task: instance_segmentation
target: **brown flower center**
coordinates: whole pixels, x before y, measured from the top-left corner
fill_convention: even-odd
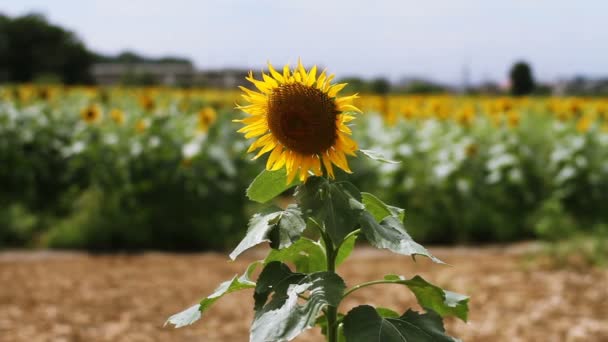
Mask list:
[[[334,145],[337,138],[336,125],[336,117],[339,112],[333,99],[318,89],[300,84],[296,83],[278,86],[269,96],[268,103],[268,121],[269,127],[274,136],[285,146],[291,150],[306,155],[322,153]]]

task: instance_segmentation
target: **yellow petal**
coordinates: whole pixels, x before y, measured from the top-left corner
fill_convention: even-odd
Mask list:
[[[256,156],[252,158],[252,160],[256,160],[257,159],[262,155],[270,151],[276,147],[276,140],[275,142],[273,138],[270,142],[266,143],[262,149],[258,152]]]
[[[264,73],[262,73],[262,76],[265,82],[266,83],[270,85],[275,88],[279,86],[278,85],[277,81],[270,77]]]
[[[329,156],[327,155],[329,154],[323,154],[322,157],[322,161],[327,173],[329,177],[329,178],[333,179],[335,178],[333,170],[333,167]]]
[[[345,154],[343,152],[330,149],[329,152],[331,160],[334,164],[343,170],[348,173],[352,173],[348,165]]]
[[[286,150],[282,150],[281,154],[274,163],[274,164],[271,169],[273,171],[279,170],[281,168],[286,164],[287,154]]]
[[[268,66],[270,74],[280,83],[282,83],[284,79],[282,75],[276,71],[270,62],[268,62]]]
[[[340,83],[342,84],[337,84],[332,86],[329,91],[328,94],[329,97],[335,97],[339,91],[343,89],[347,84],[348,83]]]
[[[266,168],[267,170],[271,170],[273,166],[278,159],[281,155],[283,149],[281,145],[277,145],[269,156],[266,164]]]
[[[316,79],[317,66],[315,64],[311,69],[308,75],[308,79],[306,83],[307,86],[311,86],[315,83]]]

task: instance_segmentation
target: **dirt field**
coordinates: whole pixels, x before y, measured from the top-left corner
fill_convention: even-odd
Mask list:
[[[257,250],[230,264],[225,256],[211,253],[184,255],[149,253],[137,255],[113,255],[95,256],[77,253],[39,252],[0,252],[0,341],[247,341],[252,305],[251,290],[224,297],[202,320],[189,327],[178,329],[163,326],[164,320],[170,315],[196,302],[198,298],[211,292],[221,282],[242,271],[249,262],[260,256],[261,251]],[[521,254],[521,246],[503,248],[431,248],[436,255],[453,266],[434,265],[420,258],[416,265],[408,258],[364,248],[356,253],[340,270],[349,285],[394,273],[410,276],[420,274],[428,280],[451,290],[473,295],[470,304],[471,310],[469,324],[449,319],[447,327],[452,334],[467,341],[608,341],[608,270],[550,270],[525,261]],[[405,289],[393,284],[357,291],[344,305],[343,311],[363,301],[403,310],[414,303],[412,295]],[[316,331],[310,331],[295,341],[322,341]]]

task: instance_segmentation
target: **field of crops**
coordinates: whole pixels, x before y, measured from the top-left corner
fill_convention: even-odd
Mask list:
[[[235,131],[240,127],[230,121],[242,117],[234,107],[240,101],[238,92],[212,90],[149,88],[79,88],[23,85],[0,87],[0,246],[46,246],[63,248],[200,250],[233,246],[243,233],[250,215],[256,209],[243,192],[265,163],[245,157],[248,144]],[[337,174],[364,188],[377,190],[385,201],[405,208],[408,230],[421,242],[444,243],[513,241],[533,238],[560,239],[579,232],[606,232],[608,215],[608,98],[534,98],[442,96],[361,95],[354,104],[363,110],[351,126],[360,148],[377,151],[399,164],[381,163],[362,156],[350,160],[354,174]]]

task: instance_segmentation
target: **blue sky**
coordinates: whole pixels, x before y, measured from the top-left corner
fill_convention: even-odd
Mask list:
[[[249,0],[175,0],[171,1],[133,0],[74,1],[70,0],[0,0],[0,12],[15,15],[36,11],[46,14],[50,20],[77,32],[90,48],[103,53],[116,53],[127,48],[152,56],[181,55],[191,58],[199,68],[244,67],[259,70],[268,59],[278,65],[303,59],[305,64],[321,64],[339,77],[358,75],[367,77],[384,76],[398,81],[401,77],[424,77],[453,84],[461,83],[464,65],[468,65],[471,81],[476,82],[488,79],[504,81],[510,65],[515,61],[523,58],[531,63],[537,78],[548,81],[580,74],[593,77],[608,76],[608,0],[425,0],[368,1],[358,0]]]

